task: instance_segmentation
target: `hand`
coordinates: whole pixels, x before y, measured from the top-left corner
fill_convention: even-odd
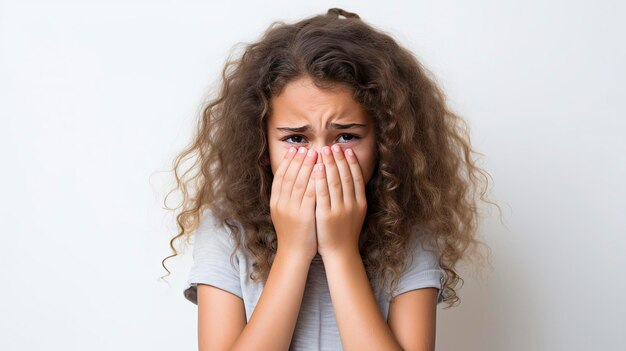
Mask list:
[[[336,254],[342,254],[351,250],[359,250],[359,238],[367,209],[367,204],[364,181],[361,169],[356,156],[348,152],[344,152],[338,144],[334,144],[330,156],[323,151],[332,149],[325,146],[320,154],[324,163],[316,165],[314,173],[315,181],[316,205],[315,211],[317,234],[318,250],[321,256]],[[322,165],[322,171],[317,169]]]
[[[317,252],[317,242],[315,224],[315,183],[311,176],[312,169],[316,161],[316,152],[311,149],[308,155],[306,147],[301,147],[296,155],[295,146],[292,151],[287,151],[274,175],[270,199],[270,213],[277,235],[278,251],[305,257],[312,260]]]

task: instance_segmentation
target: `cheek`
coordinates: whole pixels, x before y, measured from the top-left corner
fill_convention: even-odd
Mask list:
[[[372,155],[366,152],[359,152],[355,150],[355,155],[357,159],[362,170],[368,169],[373,159]]]
[[[371,175],[372,170],[373,172],[375,157],[374,150],[368,147],[363,147],[361,148],[357,147],[352,149],[353,150],[358,161],[362,172],[364,177],[368,179]]]
[[[269,153],[269,159],[272,171],[272,174],[274,174],[278,168],[282,160],[284,160],[285,156],[289,149],[290,148],[284,148],[280,146],[270,146],[268,151]]]
[[[276,148],[272,144],[271,142],[268,144],[267,151],[270,167],[273,175],[275,172],[276,168],[275,163],[276,165]]]
[[[278,160],[277,155],[270,153],[270,165],[271,163],[272,174],[276,174],[275,173],[278,167],[279,163],[277,160]]]

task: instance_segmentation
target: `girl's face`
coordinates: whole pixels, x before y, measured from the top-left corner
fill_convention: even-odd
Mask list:
[[[353,100],[350,93],[346,90],[327,91],[317,88],[307,76],[288,83],[279,95],[272,97],[272,112],[268,118],[267,128],[268,144],[272,174],[276,171],[285,154],[291,146],[297,147],[301,146],[317,151],[317,163],[322,163],[321,153],[322,147],[338,144],[342,149],[351,148],[354,152],[359,162],[364,177],[365,185],[370,180],[375,166],[375,134],[372,118],[365,113],[360,104]]]

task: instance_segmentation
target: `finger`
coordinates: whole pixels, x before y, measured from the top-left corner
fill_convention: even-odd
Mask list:
[[[361,168],[357,158],[352,149],[348,148],[346,151],[345,155],[351,171],[354,188],[355,196],[357,204],[361,205],[365,205],[367,203],[364,180]]]
[[[271,197],[270,206],[274,206],[278,201],[280,197],[282,181],[284,174],[295,154],[296,148],[292,146],[285,154],[279,165],[279,166],[275,172],[272,183],[271,190]]]
[[[300,207],[302,202],[305,191],[311,175],[312,170],[316,160],[316,151],[312,149],[309,149],[304,159],[294,184],[290,199],[298,204],[297,206]]]
[[[315,171],[312,171],[308,180],[307,186],[302,200],[301,209],[306,213],[310,213],[315,211],[316,197],[316,192],[315,185],[316,187],[315,178]]]
[[[330,195],[330,202],[331,208],[338,206],[343,204],[343,197],[341,183],[338,170],[333,156],[330,147],[325,146],[322,147],[324,168],[325,168],[326,172],[325,176],[328,184],[328,191]]]
[[[356,202],[352,177],[351,171],[346,159],[344,152],[339,144],[335,144],[331,147],[339,174],[342,186],[343,202],[345,204],[352,204]]]
[[[292,190],[298,173],[301,167],[305,154],[307,150],[305,147],[299,147],[297,152],[291,161],[286,171],[282,181],[281,190],[281,195],[279,199],[281,203],[284,201],[289,201],[291,197]]]
[[[330,201],[329,192],[326,179],[325,165],[323,163],[319,163],[315,165],[315,179],[316,201],[316,206],[329,211],[331,205]]]

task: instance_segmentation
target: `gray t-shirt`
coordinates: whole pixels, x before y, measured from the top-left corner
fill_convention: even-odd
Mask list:
[[[220,227],[208,210],[201,220],[200,225],[194,236],[193,263],[184,291],[185,298],[197,305],[197,283],[208,284],[234,294],[243,300],[248,322],[260,297],[264,284],[260,282],[255,282],[249,277],[253,270],[253,260],[240,249],[230,258],[235,242],[228,227]],[[332,304],[323,262],[317,254],[311,262],[300,310],[289,350],[342,350],[339,333]],[[424,245],[425,249],[420,245],[414,245],[413,262],[401,276],[397,288],[392,297],[411,290],[427,287],[434,287],[439,289],[437,304],[443,301],[442,291],[443,273],[438,263],[433,246]],[[387,320],[389,303],[383,291],[374,291],[375,295],[384,319]]]

